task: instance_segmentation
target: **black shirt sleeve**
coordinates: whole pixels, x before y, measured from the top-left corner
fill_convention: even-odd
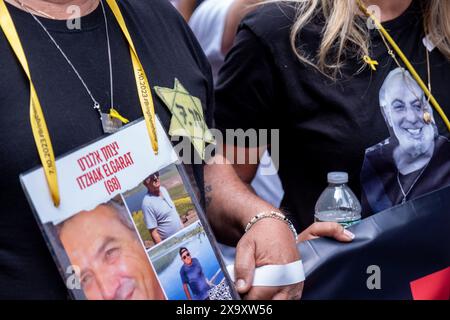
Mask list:
[[[271,109],[275,106],[275,88],[274,84],[276,80],[275,70],[269,48],[264,45],[253,31],[245,25],[242,25],[237,35],[234,46],[228,55],[224,65],[220,71],[216,92],[216,108],[215,113],[216,127],[221,130],[230,129],[266,129],[273,128],[274,124],[271,121],[271,114],[275,111]]]

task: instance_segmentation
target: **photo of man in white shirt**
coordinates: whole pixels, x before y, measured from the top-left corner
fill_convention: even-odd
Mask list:
[[[171,236],[183,228],[183,225],[181,221],[175,205],[170,196],[166,188],[161,185],[159,172],[156,172],[144,180],[143,184],[147,188],[148,192],[144,197],[142,203],[142,210],[146,226],[149,231],[152,238],[156,244],[157,244]]]

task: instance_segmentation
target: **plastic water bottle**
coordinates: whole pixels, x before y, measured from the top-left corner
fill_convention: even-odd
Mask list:
[[[336,222],[340,224],[345,228],[347,228],[361,221],[361,205],[359,201],[347,184],[348,182],[348,174],[344,172],[332,172],[328,174],[328,181],[329,185],[320,196],[315,207],[315,222]]]

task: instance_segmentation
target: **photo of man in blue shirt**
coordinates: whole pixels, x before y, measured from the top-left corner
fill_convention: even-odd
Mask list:
[[[204,273],[201,265],[198,259],[192,257],[188,249],[182,246],[179,251],[180,256],[183,262],[183,265],[180,270],[180,274],[183,285],[184,291],[188,300],[209,300],[209,291],[211,287]]]

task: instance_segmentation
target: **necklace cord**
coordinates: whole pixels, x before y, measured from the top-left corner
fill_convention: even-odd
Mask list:
[[[47,184],[48,190],[52,201],[55,207],[59,207],[61,201],[58,180],[55,156],[49,131],[46,122],[44,113],[35,88],[33,82],[26,55],[23,48],[18,32],[4,0],[0,0],[0,28],[3,32],[15,55],[29,81],[30,91],[29,115],[33,136]],[[153,98],[153,92],[142,64],[139,58],[126,24],[116,0],[105,0],[111,9],[118,23],[123,34],[128,42],[138,95],[152,149],[155,155],[158,155],[157,120]],[[94,107],[100,107],[96,105]]]
[[[95,98],[87,85],[85,81],[66,54],[59,45],[41,21],[30,11],[29,7],[19,0],[15,0],[22,7],[26,10],[41,27],[54,45],[60,52],[66,61],[72,69],[82,84],[92,101],[95,109],[99,114],[101,120],[103,117],[99,102]],[[107,18],[106,11],[102,0],[99,0],[102,10],[105,27],[105,31],[107,43],[108,63],[109,70],[110,90],[110,99],[111,109],[114,109],[114,88],[113,81],[112,58],[110,40],[109,32],[109,28]],[[122,117],[120,119],[114,115],[118,114],[113,112],[112,116],[119,119],[123,123],[128,123],[128,120]]]
[[[428,167],[431,161],[431,159],[424,167],[420,172],[418,176],[416,177],[411,185],[408,190],[408,191],[405,192],[402,183],[400,179],[400,171],[397,172],[397,182],[402,193],[403,199],[402,203],[404,203],[406,202],[409,195],[412,191],[421,178]]]
[[[19,0],[15,0],[32,16],[32,18],[36,21],[46,34],[50,40],[58,50],[64,58],[80,81],[88,94],[93,103],[93,107],[100,115],[100,119],[102,118],[100,105],[93,95],[83,78],[73,64],[64,51],[59,45],[41,21],[30,11],[28,7],[24,5],[24,3]]]

